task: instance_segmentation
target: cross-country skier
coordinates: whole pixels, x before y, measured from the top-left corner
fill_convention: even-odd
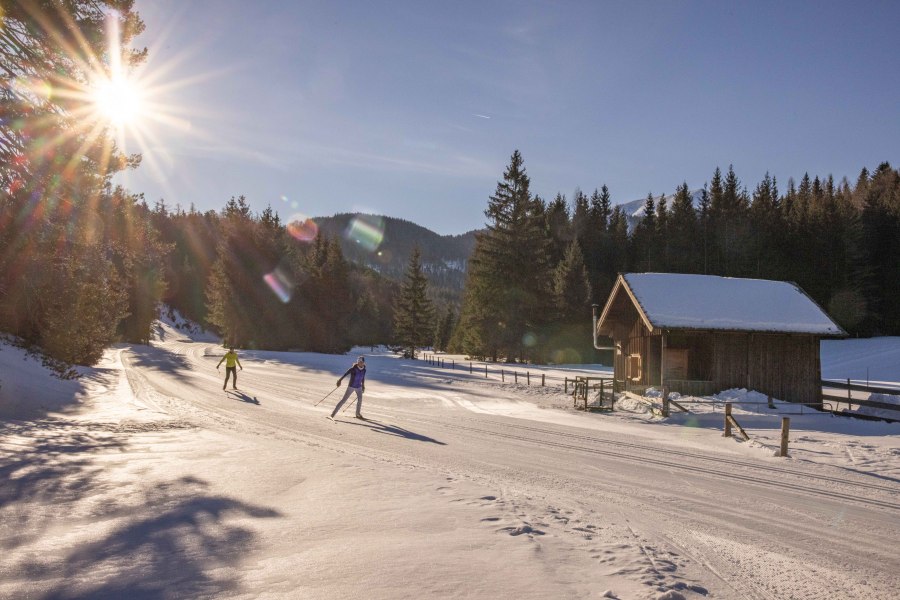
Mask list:
[[[337,381],[337,386],[339,387],[344,377],[349,376],[350,377],[347,389],[343,397],[337,404],[329,417],[333,422],[335,416],[343,405],[354,391],[357,397],[356,404],[356,418],[363,419],[361,412],[362,396],[365,390],[365,380],[366,370],[365,359],[363,356],[359,356],[355,364],[350,367]]]
[[[229,376],[233,376],[232,382],[233,384],[233,389],[237,389],[236,385],[237,375],[236,365],[242,370],[242,366],[239,360],[238,356],[233,347],[229,347],[229,350],[223,357],[217,365],[217,371],[224,360],[226,363],[226,372],[225,381],[223,385],[223,390],[226,389],[229,378]]]

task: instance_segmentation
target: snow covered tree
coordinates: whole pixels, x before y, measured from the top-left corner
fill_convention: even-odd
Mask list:
[[[413,250],[399,294],[395,302],[394,316],[395,320],[395,337],[405,350],[404,354],[413,359],[417,358],[417,348],[428,344],[433,341],[434,328],[434,307],[427,294],[428,281],[422,269],[420,248],[416,246]]]

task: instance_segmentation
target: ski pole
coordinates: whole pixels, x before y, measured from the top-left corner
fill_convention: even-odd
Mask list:
[[[321,399],[314,404],[314,407],[317,406],[323,401],[331,395],[339,386],[337,386],[327,394]]]
[[[341,414],[342,414],[351,406],[358,400],[356,399],[358,398],[354,397],[350,404],[347,405],[342,409]]]

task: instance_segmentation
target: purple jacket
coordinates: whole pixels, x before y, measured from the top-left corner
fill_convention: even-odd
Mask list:
[[[348,387],[355,388],[360,388],[364,387],[364,384],[366,371],[365,367],[359,368],[355,363],[341,376],[341,380],[348,375],[350,376]]]

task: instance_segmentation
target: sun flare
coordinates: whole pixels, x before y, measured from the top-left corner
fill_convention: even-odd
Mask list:
[[[142,113],[142,94],[138,84],[124,77],[121,76],[103,80],[93,86],[92,99],[97,116],[108,121],[112,125],[118,128],[135,125]]]

